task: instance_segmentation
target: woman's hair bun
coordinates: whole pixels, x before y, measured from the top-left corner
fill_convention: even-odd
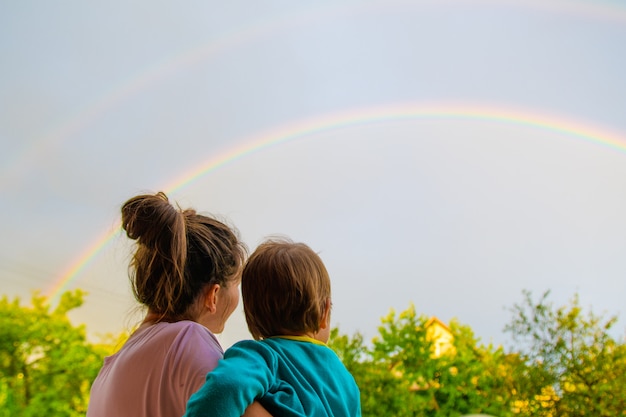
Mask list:
[[[172,240],[172,232],[180,229],[176,226],[180,222],[184,222],[184,217],[181,212],[170,203],[166,195],[162,191],[152,195],[140,195],[132,198],[123,205],[121,210],[122,216],[122,226],[129,238],[136,240],[141,244],[154,249],[163,248],[163,244],[166,244]]]
[[[198,214],[193,208],[183,210],[175,203],[169,201],[164,192],[134,196],[121,206],[122,227],[130,239],[135,240],[137,244],[129,266],[129,272],[133,292],[137,300],[159,316],[158,321],[190,319],[195,320],[200,312],[197,301],[208,284],[216,284],[226,287],[237,277],[245,258],[245,248],[239,240],[235,231],[225,224],[211,217]]]

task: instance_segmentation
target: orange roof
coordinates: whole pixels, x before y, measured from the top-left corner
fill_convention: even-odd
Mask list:
[[[427,328],[434,324],[438,324],[439,325],[449,332],[450,332],[450,329],[448,325],[436,317],[434,316],[433,316],[426,322],[425,327],[426,328]]]

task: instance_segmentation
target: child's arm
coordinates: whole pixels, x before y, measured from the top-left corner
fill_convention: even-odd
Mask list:
[[[204,384],[188,401],[185,417],[239,417],[243,415],[247,408],[268,391],[273,380],[273,370],[275,366],[273,358],[269,353],[263,343],[252,341],[244,341],[236,344],[225,352],[224,359],[219,361],[218,366],[212,371],[208,373]]]

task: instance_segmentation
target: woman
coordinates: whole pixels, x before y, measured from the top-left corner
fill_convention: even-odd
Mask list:
[[[214,368],[224,352],[214,334],[222,332],[226,321],[238,305],[241,270],[246,254],[245,248],[233,230],[216,219],[198,214],[193,209],[181,210],[171,205],[163,192],[152,195],[140,195],[130,199],[122,207],[122,226],[129,237],[138,243],[130,265],[132,289],[137,300],[147,308],[147,313],[142,323],[118,352],[104,360],[104,364],[92,386],[87,417],[115,416],[120,417],[178,417],[184,414],[187,400],[203,384],[206,374]],[[248,408],[246,416],[270,416],[261,406],[256,403]]]

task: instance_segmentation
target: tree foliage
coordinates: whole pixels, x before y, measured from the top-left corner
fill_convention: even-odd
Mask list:
[[[518,402],[520,415],[547,416],[578,416],[582,415],[603,416],[626,415],[626,346],[623,341],[617,341],[608,333],[618,318],[614,316],[606,319],[591,312],[584,314],[576,294],[568,306],[554,307],[548,300],[549,292],[545,292],[536,302],[529,291],[525,291],[523,302],[512,307],[513,319],[504,329],[511,333],[525,366],[516,370],[516,381],[521,394]]]
[[[511,365],[513,356],[505,354],[501,348],[480,345],[470,328],[453,321],[450,326],[452,348],[440,354],[435,353],[435,341],[429,334],[428,317],[417,315],[413,305],[398,315],[393,311],[383,318],[378,334],[369,346],[365,345],[360,334],[351,337],[340,335],[338,330],[333,331],[331,345],[337,352],[354,376],[361,391],[363,416],[458,416],[474,413],[489,413],[501,416],[511,415]]]
[[[356,379],[361,391],[363,416],[407,416],[452,417],[478,413],[504,417],[521,416],[626,416],[626,345],[624,339],[618,340],[609,335],[617,317],[605,318],[584,312],[576,295],[567,306],[555,307],[549,301],[547,292],[535,301],[530,292],[524,292],[524,301],[511,307],[512,319],[504,330],[512,334],[513,347],[505,351],[502,347],[482,344],[469,327],[453,319],[445,329],[450,338],[443,340],[432,332],[432,319],[416,313],[414,305],[398,314],[393,310],[381,320],[377,336],[366,342],[361,334],[344,335],[336,328],[332,330],[330,345]],[[57,307],[52,308],[44,297],[35,293],[28,308],[21,305],[19,299],[0,298],[0,417],[17,416],[81,416],[85,414],[91,384],[101,366],[103,357],[122,345],[128,334],[124,333],[95,345],[87,341],[84,326],[72,326],[66,313],[83,305],[84,292],[77,290],[63,294]]]
[[[67,312],[83,305],[84,292],[78,290],[62,294],[58,307],[52,309],[44,296],[34,294],[29,307],[22,306],[19,299],[10,300],[5,296],[0,299],[0,417],[9,416],[84,416],[88,400],[90,385],[102,364],[102,357],[111,352],[111,346],[106,344],[93,345],[86,341],[85,326],[73,326],[68,319]]]
[[[434,348],[437,342],[429,333],[428,317],[417,315],[413,306],[397,315],[393,310],[382,319],[377,335],[370,344],[364,343],[362,335],[347,336],[334,329],[331,338],[331,345],[354,376],[361,390],[363,416],[459,416],[477,413],[500,416],[609,416],[626,415],[626,345],[610,336],[609,331],[616,321],[615,316],[606,320],[591,313],[584,315],[576,295],[568,306],[555,308],[547,300],[548,292],[535,302],[529,292],[524,292],[524,301],[511,309],[512,320],[505,330],[512,333],[515,347],[506,351],[500,346],[481,344],[470,328],[454,320],[449,324],[450,346],[440,355]]]

